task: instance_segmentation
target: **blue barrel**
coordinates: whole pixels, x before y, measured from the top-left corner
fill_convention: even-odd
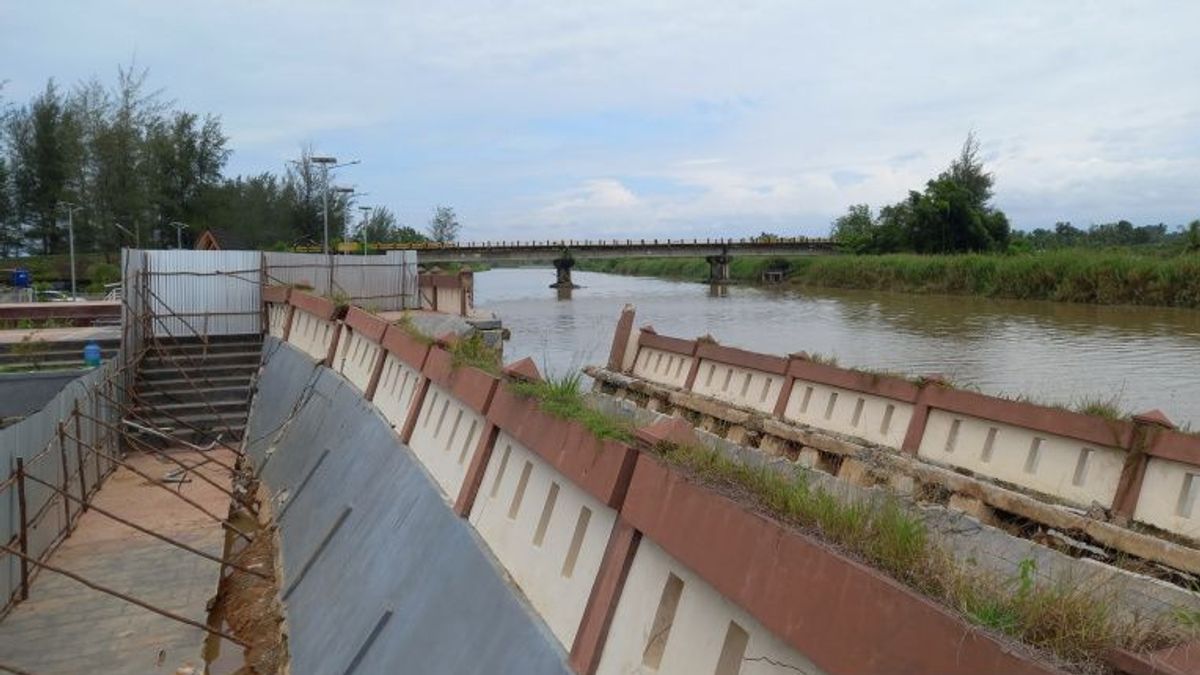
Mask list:
[[[10,285],[16,288],[29,288],[31,284],[31,276],[27,268],[17,268],[12,270],[10,276]]]
[[[95,341],[91,341],[86,344],[83,351],[84,359],[85,363],[90,367],[97,367],[101,365],[102,357],[101,347]]]

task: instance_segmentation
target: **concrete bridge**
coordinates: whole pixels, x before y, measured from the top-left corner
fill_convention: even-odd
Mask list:
[[[401,244],[394,246],[417,250],[419,264],[428,265],[455,263],[519,261],[552,262],[556,269],[555,288],[572,288],[571,271],[576,259],[704,257],[710,265],[710,282],[723,283],[729,281],[729,264],[734,255],[760,257],[829,254],[837,252],[833,240],[816,238],[771,238],[740,239],[679,239],[517,241]]]

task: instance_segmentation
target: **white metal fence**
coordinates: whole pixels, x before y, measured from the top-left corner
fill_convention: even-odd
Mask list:
[[[354,256],[246,251],[201,251],[179,250],[157,251],[127,250],[123,252],[124,346],[133,359],[148,337],[184,337],[257,333],[262,329],[261,290],[264,285],[285,284],[311,288],[313,292],[380,310],[419,308],[416,253],[412,251],[390,251],[384,256]]]

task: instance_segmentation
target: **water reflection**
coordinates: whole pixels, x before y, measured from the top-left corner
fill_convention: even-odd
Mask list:
[[[477,275],[477,303],[500,313],[513,336],[505,351],[508,359],[532,356],[539,365],[555,372],[605,361],[615,319],[625,301],[638,306],[638,325],[652,323],[664,334],[692,337],[710,333],[723,343],[778,354],[802,350],[836,356],[841,364],[921,374],[935,372],[990,393],[1027,394],[1043,400],[1071,404],[1090,397],[1114,398],[1128,410],[1162,409],[1174,420],[1200,426],[1200,315],[1198,311],[1167,308],[1110,307],[949,296],[928,296],[837,290],[803,291],[726,286],[719,291],[705,285],[574,271],[575,281],[583,286],[566,298],[545,288],[555,275],[551,268],[494,270]]]

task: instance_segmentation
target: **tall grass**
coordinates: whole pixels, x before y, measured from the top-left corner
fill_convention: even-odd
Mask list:
[[[839,255],[778,258],[733,258],[729,272],[736,281],[758,282],[764,270],[786,267],[788,283],[795,285],[927,293],[963,294],[1022,299],[1036,299],[1084,303],[1200,307],[1200,255],[1157,256],[1123,250],[1064,249],[1014,255],[970,254],[940,256],[907,254],[872,256]],[[596,261],[580,260],[579,269],[625,274],[699,280],[707,278],[709,265],[701,258],[675,259],[631,259]]]

